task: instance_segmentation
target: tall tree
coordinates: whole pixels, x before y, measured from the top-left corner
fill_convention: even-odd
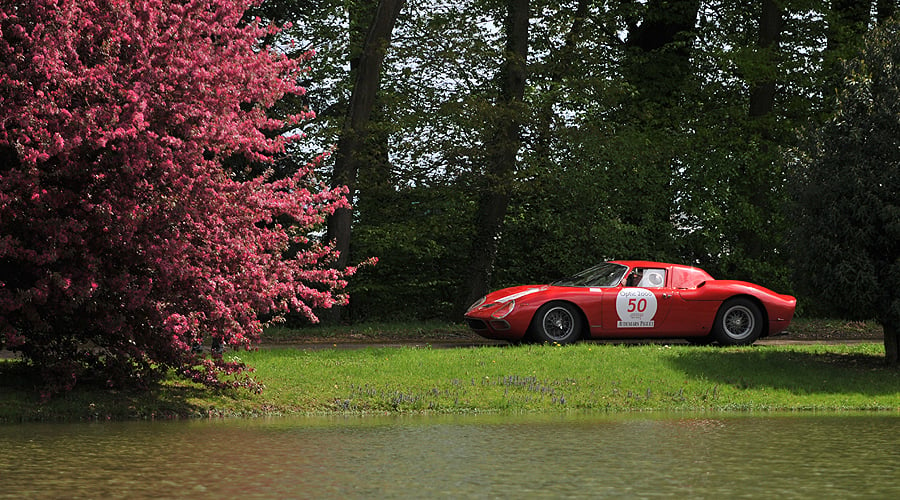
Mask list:
[[[779,2],[775,0],[762,0],[755,25],[757,36],[752,63],[748,65],[745,76],[750,88],[747,129],[743,130],[747,138],[757,149],[756,153],[741,163],[733,182],[735,189],[735,204],[743,207],[731,223],[736,233],[733,251],[738,254],[734,271],[741,277],[752,272],[760,279],[760,267],[773,262],[773,250],[777,250],[778,233],[775,229],[781,207],[776,196],[781,177],[777,170],[780,164],[777,158],[779,135],[783,134],[780,113],[776,113],[776,92],[782,74],[780,44],[784,13]]]
[[[783,11],[779,3],[775,0],[762,0],[758,24],[758,36],[757,47],[765,61],[763,74],[755,77],[751,83],[749,110],[750,117],[755,118],[765,117],[774,111],[777,80],[775,76],[777,72],[779,46],[783,24]]]
[[[629,206],[622,206],[620,217],[625,224],[639,229],[645,238],[652,239],[660,249],[671,246],[674,229],[672,222],[675,216],[674,201],[671,191],[672,180],[677,176],[684,132],[685,111],[697,96],[697,79],[692,64],[700,0],[651,0],[641,7],[629,18],[621,71],[628,85],[634,89],[632,98],[625,100],[620,120],[627,125],[619,136],[636,148],[642,142],[648,146],[631,158],[638,161],[616,160],[620,167],[635,172],[623,187],[623,197]]]
[[[332,187],[347,186],[351,200],[355,197],[360,164],[366,153],[364,149],[369,132],[369,123],[379,90],[385,53],[389,46],[392,30],[405,0],[380,0],[371,17],[371,22],[355,70],[354,83],[346,118],[337,145],[332,176]],[[332,242],[339,255],[336,264],[337,269],[343,269],[349,265],[352,220],[353,220],[351,208],[338,208],[328,220],[327,239]]]
[[[886,360],[893,365],[900,363],[900,199],[900,148],[896,139],[900,136],[900,25],[892,21],[876,29],[867,36],[864,51],[846,65],[844,82],[838,95],[836,115],[811,138],[808,155],[797,173],[798,195],[796,235],[799,278],[808,293],[823,303],[829,312],[856,319],[874,318],[883,326]]]
[[[188,0],[173,2],[2,0],[0,12],[0,301],[0,347],[18,351],[39,370],[49,389],[68,389],[87,371],[113,385],[145,385],[171,369],[208,385],[253,385],[252,379],[220,380],[219,375],[239,374],[246,368],[239,360],[201,359],[192,347],[209,338],[242,349],[257,343],[263,323],[293,310],[315,320],[313,310],[345,302],[342,290],[353,269],[339,273],[322,265],[334,254],[309,238],[330,211],[346,205],[341,188],[328,189],[309,178],[311,165],[277,181],[265,175],[238,182],[221,165],[235,154],[264,164],[283,151],[287,138],[278,133],[286,122],[268,118],[265,111],[285,94],[303,92],[296,84],[302,67],[258,42],[272,31],[242,20],[246,2],[231,0]],[[306,116],[300,112],[288,120],[295,124]]]
[[[504,59],[498,76],[498,95],[486,128],[486,153],[483,180],[476,215],[476,231],[471,242],[470,265],[465,280],[462,307],[469,305],[486,292],[491,283],[491,278],[498,242],[510,199],[519,151],[521,146],[521,131],[524,114],[524,97],[527,78],[528,37],[530,16],[530,0],[507,0],[504,32],[506,37]]]

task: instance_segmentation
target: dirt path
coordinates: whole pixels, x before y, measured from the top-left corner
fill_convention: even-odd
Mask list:
[[[372,347],[398,348],[402,347],[443,349],[448,348],[462,348],[488,346],[503,346],[512,345],[507,342],[476,337],[471,339],[460,339],[456,340],[438,339],[434,340],[424,339],[388,339],[381,341],[371,340],[313,340],[301,342],[290,342],[262,343],[259,348],[291,348],[311,350],[336,349],[362,349]],[[794,345],[882,343],[882,338],[867,337],[814,339],[804,338],[794,338],[786,336],[759,339],[753,344],[758,346],[775,345]],[[644,339],[626,340],[618,339],[616,340],[590,340],[586,342],[601,344],[621,344],[630,345],[647,344],[670,345],[689,345],[686,341],[679,339]]]

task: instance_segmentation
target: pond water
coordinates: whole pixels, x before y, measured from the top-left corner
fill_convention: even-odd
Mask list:
[[[190,497],[195,498],[418,498],[437,497],[518,498],[674,497],[897,498],[900,494],[900,415],[806,415],[766,416],[714,414],[710,415],[594,415],[280,418],[175,422],[136,422],[80,424],[24,424],[0,426],[0,498]]]

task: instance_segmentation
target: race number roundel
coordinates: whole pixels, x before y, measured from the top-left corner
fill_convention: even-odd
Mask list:
[[[617,328],[650,328],[654,327],[654,317],[657,310],[657,300],[655,295],[649,290],[641,288],[624,288],[619,291],[616,301],[616,309],[618,314],[619,320],[617,324]]]

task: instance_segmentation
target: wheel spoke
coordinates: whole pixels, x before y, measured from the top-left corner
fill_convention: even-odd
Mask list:
[[[582,320],[577,309],[571,304],[555,302],[546,304],[539,309],[529,330],[534,340],[562,345],[574,342],[580,338],[582,329]]]
[[[746,336],[753,330],[754,324],[754,320],[749,311],[741,307],[735,307],[728,312],[725,319],[725,327],[729,335],[736,338],[740,338]]]
[[[551,310],[546,314],[544,323],[546,332],[551,338],[558,339],[562,339],[566,337],[571,333],[573,326],[573,318],[567,311],[561,308],[556,308]]]
[[[760,335],[764,327],[762,315],[758,306],[749,300],[745,299],[732,299],[724,304],[717,316],[714,328],[713,335],[721,345],[748,345],[753,343]]]

